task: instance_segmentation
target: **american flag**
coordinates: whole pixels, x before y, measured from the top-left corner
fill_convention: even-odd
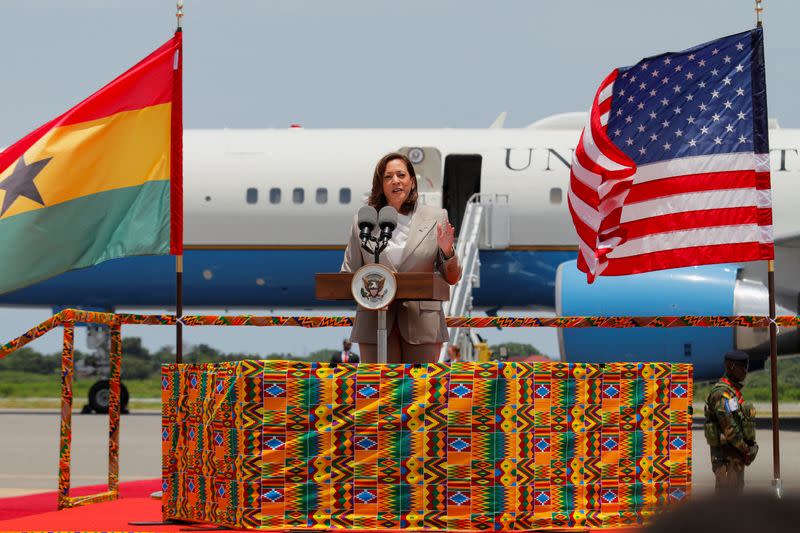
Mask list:
[[[579,238],[578,268],[586,273],[590,284],[597,275],[621,275],[694,265],[770,259],[774,258],[769,167],[768,126],[762,32],[761,28],[712,41],[678,53],[667,53],[645,59],[633,66],[615,69],[600,85],[573,158],[568,203]]]

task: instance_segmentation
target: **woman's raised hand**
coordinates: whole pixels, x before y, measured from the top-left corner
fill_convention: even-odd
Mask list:
[[[441,223],[437,224],[437,242],[439,247],[447,259],[451,258],[455,253],[454,247],[455,235],[455,230],[453,225],[447,222],[444,228]]]

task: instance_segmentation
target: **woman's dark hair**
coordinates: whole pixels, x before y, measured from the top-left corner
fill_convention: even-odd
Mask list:
[[[371,193],[366,203],[378,210],[387,205],[388,203],[383,191],[383,177],[387,166],[390,161],[398,159],[403,161],[407,168],[409,174],[413,179],[413,183],[412,188],[406,200],[402,205],[400,210],[401,214],[407,215],[415,209],[418,197],[416,173],[412,164],[406,155],[394,152],[383,156],[377,164],[374,172]]]

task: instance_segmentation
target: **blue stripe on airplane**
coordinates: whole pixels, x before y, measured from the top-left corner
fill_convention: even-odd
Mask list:
[[[338,271],[342,258],[342,250],[187,250],[184,257],[184,305],[198,307],[316,307],[331,306],[331,302],[314,301],[314,273]],[[62,307],[67,306],[104,309],[116,307],[170,307],[175,301],[175,260],[170,256],[147,256],[112,260],[90,268],[68,272],[30,287],[0,296],[0,304],[35,305]],[[481,252],[481,286],[474,291],[475,305],[483,307],[508,306],[554,306],[555,274],[559,263],[576,258],[576,253],[567,251],[509,251],[487,250]]]

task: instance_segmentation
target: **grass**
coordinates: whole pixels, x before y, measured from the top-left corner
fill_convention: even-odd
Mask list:
[[[60,408],[61,386],[59,374],[46,375],[12,370],[0,370],[0,408]],[[779,402],[800,402],[800,357],[779,358]],[[131,409],[159,409],[160,402],[140,402],[140,400],[160,399],[160,375],[155,375],[150,378],[124,381],[131,398]],[[748,401],[757,402],[770,402],[770,377],[767,369],[749,373],[743,393]],[[89,388],[97,380],[94,378],[76,378],[73,382],[74,406],[81,406],[85,403]],[[699,383],[695,383],[694,398],[695,402],[703,402],[710,391],[712,383]]]
[[[59,374],[44,375],[25,372],[0,370],[0,400],[38,398],[50,398],[59,399],[61,395],[61,382]],[[141,380],[127,380],[123,382],[128,390],[131,398],[160,398],[160,378],[155,376],[150,378]],[[73,380],[73,399],[82,401],[87,397],[89,389],[97,378],[78,378]]]
[[[800,357],[786,357],[778,359],[778,397],[780,402],[800,402]],[[767,369],[755,371],[748,374],[742,393],[747,401],[756,402],[767,402],[771,400],[771,389],[770,384],[769,361],[767,361]],[[695,383],[694,396],[695,401],[705,401],[713,385],[712,381],[704,383]]]

